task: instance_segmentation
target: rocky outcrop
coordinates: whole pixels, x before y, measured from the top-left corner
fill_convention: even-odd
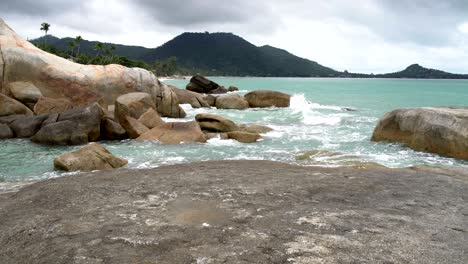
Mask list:
[[[149,128],[145,126],[139,121],[129,116],[124,116],[120,121],[120,123],[125,130],[129,136],[130,138],[135,139],[139,137],[143,134],[150,130],[149,129]]]
[[[59,170],[70,171],[85,171],[102,170],[119,168],[124,166],[128,163],[127,160],[116,157],[113,155],[106,149],[102,146],[96,143],[92,143],[75,151],[63,154],[58,157],[54,159],[54,167]]]
[[[382,117],[374,130],[372,137],[372,141],[382,141],[401,142],[416,150],[430,152],[462,159],[468,159],[468,108],[410,108],[406,109],[398,109],[388,113]]]
[[[221,109],[236,109],[241,110],[249,108],[249,102],[243,97],[237,94],[230,94],[228,95],[219,96],[216,98],[216,102],[215,104],[216,108]]]
[[[204,100],[209,106],[215,107],[216,103],[216,99],[217,97],[213,95],[209,94],[207,95],[205,95],[202,97]]]
[[[194,108],[210,107],[210,105],[206,102],[201,94],[187,90],[185,90],[179,89],[173,86],[169,86],[172,90],[177,96],[180,104],[189,104]]]
[[[33,84],[29,82],[14,82],[9,85],[10,91],[14,98],[23,103],[36,103],[42,95],[41,91]]]
[[[192,91],[198,93],[210,93],[210,91],[214,90],[220,87],[219,84],[216,83],[204,77],[199,75],[196,75],[191,78],[189,83],[186,87],[186,90]]]
[[[143,114],[151,108],[155,109],[155,104],[151,96],[148,93],[136,92],[135,93],[131,93],[119,96],[115,102],[115,120],[120,121],[126,116],[128,116],[137,119]]]
[[[223,117],[217,115],[211,114],[204,113],[200,114],[196,114],[195,119],[198,123],[200,127],[203,131],[212,132],[226,132],[239,131],[240,127],[232,121]]]
[[[41,181],[24,187],[18,191],[0,194],[0,263],[5,264],[32,263],[288,263],[415,263],[434,264],[438,263],[465,264],[468,258],[467,243],[468,182],[466,177],[452,172],[427,170],[375,168],[369,169],[304,167],[269,161],[208,161],[142,170],[118,170],[87,173]]]
[[[17,115],[33,115],[33,113],[29,108],[18,101],[12,98],[8,97],[3,94],[0,94],[0,117],[2,116]]]
[[[256,108],[273,107],[289,107],[290,103],[290,95],[283,93],[275,91],[267,90],[258,90],[247,93],[244,97],[248,101],[250,107]]]
[[[44,97],[40,97],[34,107],[34,113],[37,114],[61,113],[65,111],[69,110],[73,108],[73,104],[67,99],[61,98],[56,99]]]
[[[165,123],[158,126],[143,134],[136,139],[139,141],[158,141],[163,144],[170,144],[189,143],[194,142],[205,143],[206,139],[197,122],[193,121],[194,122],[175,122]]]
[[[0,124],[0,139],[7,139],[15,137],[13,132],[9,126],[5,124]]]
[[[138,120],[139,121],[145,126],[150,129],[151,129],[165,123],[158,114],[158,113],[151,108],[149,108],[143,115],[142,114]]]
[[[245,132],[241,131],[236,131],[232,132],[228,132],[227,135],[229,139],[233,139],[238,141],[242,143],[253,143],[261,139],[261,138],[260,134],[256,133]]]
[[[85,144],[89,142],[94,142],[100,140],[100,133],[101,121],[103,118],[103,113],[101,108],[98,104],[94,104],[87,107],[68,110],[60,114],[57,119],[57,122],[42,126],[41,129],[30,139],[34,142],[47,144],[70,145]]]
[[[126,131],[120,124],[110,119],[106,118],[101,122],[100,135],[101,139],[108,140],[122,140],[128,138]]]
[[[9,125],[10,127],[18,138],[29,138],[36,134],[39,130],[41,128],[42,124],[48,117],[48,115],[44,114],[43,115],[39,115],[20,118],[17,119]]]
[[[133,92],[145,92],[151,95],[156,105],[156,109],[162,116],[175,117],[182,117],[186,115],[178,105],[177,96],[166,85],[162,83],[149,71],[138,68],[129,68],[119,65],[108,65],[104,66],[92,65],[81,65],[48,53],[37,48],[32,44],[20,38],[4,21],[0,18],[0,51],[3,63],[0,63],[3,82],[1,88],[2,94],[11,94],[11,87],[20,82],[27,83],[38,88],[43,96],[51,98],[65,98],[71,101],[75,107],[85,106],[95,102],[100,102],[103,106],[112,105],[118,96]],[[20,113],[14,110],[13,114]],[[0,115],[5,115],[0,111]]]

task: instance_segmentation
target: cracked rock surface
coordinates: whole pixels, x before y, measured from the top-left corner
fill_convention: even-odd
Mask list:
[[[168,166],[146,170],[132,170],[124,169],[82,174],[37,182],[14,192],[0,194],[0,263],[289,263],[465,263],[468,258],[468,175],[462,171],[426,168],[400,169],[376,168],[367,169],[303,167],[268,161],[211,161],[206,162]]]

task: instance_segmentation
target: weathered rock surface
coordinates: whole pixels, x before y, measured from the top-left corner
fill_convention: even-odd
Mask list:
[[[13,132],[9,126],[5,124],[0,124],[0,139],[7,139],[15,137]]]
[[[195,119],[198,123],[201,129],[205,131],[214,132],[226,132],[239,131],[240,127],[232,121],[223,117],[217,115],[211,114],[201,113],[203,114],[196,114]]]
[[[135,92],[145,92],[151,95],[156,104],[156,109],[162,116],[177,117],[182,117],[186,115],[178,104],[177,97],[166,85],[162,83],[149,71],[138,68],[129,68],[119,65],[108,65],[104,66],[94,65],[81,65],[43,51],[18,36],[4,21],[0,18],[0,51],[2,59],[2,81],[0,91],[5,94],[10,94],[12,84],[19,82],[31,83],[40,90],[42,95],[51,98],[67,98],[77,107],[88,105],[95,102],[101,103],[105,106],[114,104],[115,99],[120,95]]]
[[[150,129],[156,127],[165,123],[161,118],[158,113],[151,108],[149,108],[143,115],[142,114],[138,120],[139,121],[145,126]]]
[[[106,118],[101,122],[100,134],[101,132],[101,139],[110,140],[120,140],[128,138],[126,130],[118,123],[110,119]]]
[[[0,94],[0,117],[2,116],[17,115],[33,115],[33,113],[29,108],[18,101],[12,98],[8,97],[3,94]]]
[[[467,212],[468,179],[432,171],[380,168],[365,170],[338,168],[303,167],[266,161],[210,161],[208,162],[177,165],[148,170],[131,170],[125,169],[82,174],[42,181],[25,187],[17,192],[0,194],[0,260],[1,264],[22,263],[274,263],[378,263],[465,264],[468,257],[467,233],[468,229]]]
[[[254,143],[260,139],[262,139],[261,138],[260,134],[256,133],[245,132],[241,131],[235,131],[233,132],[228,132],[227,135],[229,139],[233,139],[238,141],[242,143]]]
[[[101,121],[103,118],[103,113],[101,108],[98,104],[94,104],[87,107],[68,110],[60,114],[56,123],[52,123],[41,127],[41,129],[30,139],[34,142],[47,144],[70,145],[85,144],[89,142],[94,142],[100,140],[100,131]]]
[[[220,87],[218,84],[204,77],[199,75],[196,75],[191,78],[189,83],[186,87],[186,90],[192,91],[198,93],[207,93]]]
[[[205,102],[207,102],[208,105],[214,107],[216,104],[216,99],[217,97],[213,95],[207,94],[209,95],[204,95],[203,98]]]
[[[215,104],[216,108],[221,109],[236,109],[241,110],[249,108],[249,103],[244,97],[237,94],[228,94],[230,95],[217,96]]]
[[[269,107],[289,107],[290,103],[290,95],[283,93],[275,91],[267,90],[257,90],[248,93],[244,95],[245,99],[249,102],[250,107],[260,108]]]
[[[37,114],[61,113],[65,111],[69,110],[73,108],[73,104],[67,99],[63,98],[53,99],[55,98],[40,97],[34,107],[34,113]]]
[[[115,120],[121,121],[125,116],[129,116],[133,118],[138,119],[143,114],[151,108],[155,109],[155,104],[150,94],[146,93],[138,92],[126,94],[118,97],[115,102]]]
[[[33,84],[29,82],[15,82],[10,84],[9,89],[10,87],[10,91],[14,98],[23,103],[36,103],[42,95],[41,91]]]
[[[116,157],[113,155],[105,148],[103,146],[96,143],[92,143],[90,144],[79,149],[79,150],[63,154],[58,157],[54,159],[54,167],[59,170],[70,171],[86,171],[101,170],[119,168],[124,166],[128,163],[127,160]]]
[[[206,139],[197,122],[193,121],[194,122],[171,122],[162,124],[154,128],[143,134],[136,139],[139,141],[158,141],[164,144],[171,144],[190,143],[194,142],[205,143]]]
[[[201,94],[187,90],[178,89],[178,88],[173,86],[169,86],[172,90],[177,96],[180,104],[189,104],[194,108],[210,107],[210,105],[206,102]]]
[[[407,109],[398,109],[388,113],[382,117],[374,130],[372,141],[384,141],[401,142],[416,150],[425,151],[462,159],[468,159],[468,108],[411,108]]]
[[[40,129],[42,125],[42,124],[48,117],[48,115],[43,114],[45,115],[39,115],[20,118],[17,119],[9,125],[10,127],[18,138],[29,138],[36,134]]]
[[[139,137],[143,134],[149,131],[149,128],[142,124],[140,121],[129,116],[125,116],[121,121],[120,123],[121,125],[125,130],[129,136],[130,138],[135,139]]]

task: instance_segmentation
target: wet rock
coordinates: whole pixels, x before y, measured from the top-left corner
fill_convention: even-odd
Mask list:
[[[116,157],[113,155],[106,149],[102,146],[96,143],[92,143],[75,151],[63,154],[54,159],[54,167],[59,170],[70,171],[88,171],[99,170],[112,169],[119,168],[124,166],[128,163],[127,160]]]
[[[194,75],[191,79],[189,83],[186,88],[186,90],[192,91],[198,93],[207,93],[220,87],[218,84],[204,77],[199,75]]]
[[[150,129],[151,129],[165,123],[161,118],[157,112],[150,108],[137,120],[139,121],[144,125]]]
[[[73,108],[73,104],[67,99],[61,98],[57,99],[44,97],[40,97],[37,102],[34,106],[34,112],[37,114],[45,114],[56,113],[60,113],[64,112]]]
[[[379,121],[373,133],[372,138],[373,141],[387,141],[403,143],[416,150],[430,152],[462,159],[468,159],[468,108],[410,108],[406,109],[398,109],[384,115]]]
[[[13,132],[8,125],[4,124],[0,124],[0,139],[7,139],[15,137]]]
[[[468,229],[466,218],[468,206],[464,199],[468,191],[468,178],[454,177],[451,171],[447,172],[380,168],[367,169],[304,167],[269,161],[208,161],[142,170],[124,169],[81,174],[41,181],[23,188],[16,192],[0,194],[0,259],[3,264],[30,263],[79,263],[79,259],[91,263],[261,263],[442,263],[465,264],[467,257],[466,233]]]
[[[183,142],[186,143],[194,142],[205,143],[206,139],[197,122],[193,121],[194,122],[171,122],[158,125],[160,126],[155,127],[137,138],[138,141],[158,141],[164,144],[179,144]]]
[[[289,107],[290,103],[290,95],[283,93],[275,91],[267,90],[257,90],[248,93],[244,96],[247,101],[251,107],[256,107],[260,108],[269,107]]]
[[[9,125],[10,127],[18,138],[29,138],[36,134],[40,129],[42,125],[42,124],[48,117],[48,115],[36,115],[38,116],[33,116],[21,118],[17,119]]]
[[[227,135],[229,139],[233,139],[238,141],[242,143],[254,143],[260,139],[261,139],[261,135],[257,133],[252,133],[240,131],[236,131],[232,132],[228,132]]]
[[[210,107],[210,105],[206,102],[201,94],[187,90],[185,90],[179,89],[173,86],[169,86],[172,90],[177,96],[180,104],[189,104],[194,108]]]
[[[18,101],[3,94],[0,94],[0,117],[4,116],[15,115],[26,115],[30,116],[34,114],[33,113],[29,108]]]
[[[216,102],[215,104],[216,108],[221,109],[236,109],[241,110],[249,108],[249,104],[245,98],[237,94],[230,94],[228,95],[219,96],[216,98]]]
[[[228,92],[228,89],[223,86],[219,86],[219,87],[208,92],[208,94],[224,94]]]
[[[122,140],[128,138],[127,133],[125,129],[118,123],[110,119],[106,118],[102,121],[101,126],[101,139],[112,140]]]
[[[265,134],[269,132],[273,131],[273,129],[267,126],[259,125],[255,125],[256,124],[252,125],[241,125],[240,127],[242,131],[252,133]]]
[[[204,95],[203,98],[206,103],[210,106],[215,107],[216,102],[216,98],[218,97],[211,95],[207,94],[209,95]]]
[[[12,82],[14,83],[10,83],[9,87],[10,91],[14,98],[21,102],[26,104],[29,103],[36,103],[42,95],[41,91],[33,84],[29,82]]]
[[[229,91],[227,92],[232,92],[239,91],[239,88],[234,86],[230,86],[227,90]]]
[[[131,93],[123,95],[118,97],[115,103],[115,120],[121,122],[124,117],[127,116],[137,119],[143,114],[151,108],[155,109],[156,107],[154,102],[150,94],[138,92],[134,92],[136,93]]]
[[[241,128],[232,121],[223,117],[217,115],[211,114],[201,113],[203,114],[198,114],[195,116],[195,120],[197,121],[201,129],[204,130],[212,132],[226,132],[239,131],[240,129]]]
[[[135,139],[139,137],[145,133],[149,131],[149,128],[144,125],[139,121],[129,116],[124,116],[126,117],[122,118],[120,123],[121,125],[125,130],[129,136],[130,138]]]

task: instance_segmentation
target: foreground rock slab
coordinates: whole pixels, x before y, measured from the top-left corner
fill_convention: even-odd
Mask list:
[[[76,151],[66,153],[54,159],[54,167],[59,170],[70,171],[88,171],[99,170],[112,169],[119,168],[125,166],[128,162],[127,160],[116,157],[113,155],[106,149],[103,146],[96,143],[92,143],[84,147],[83,147]]]
[[[266,161],[213,161],[209,162],[162,167],[150,170],[119,170],[77,175],[38,182],[15,192],[0,195],[0,260],[2,264],[21,263],[303,263],[465,263],[468,258],[467,234],[468,230],[468,176],[430,170],[394,169],[377,168],[368,170],[359,170],[348,168],[332,168],[302,167]]]
[[[416,150],[430,152],[462,159],[468,159],[468,107],[466,108],[418,108],[398,109],[388,113],[382,117],[374,130],[372,138],[373,141],[387,141],[403,143]]]

